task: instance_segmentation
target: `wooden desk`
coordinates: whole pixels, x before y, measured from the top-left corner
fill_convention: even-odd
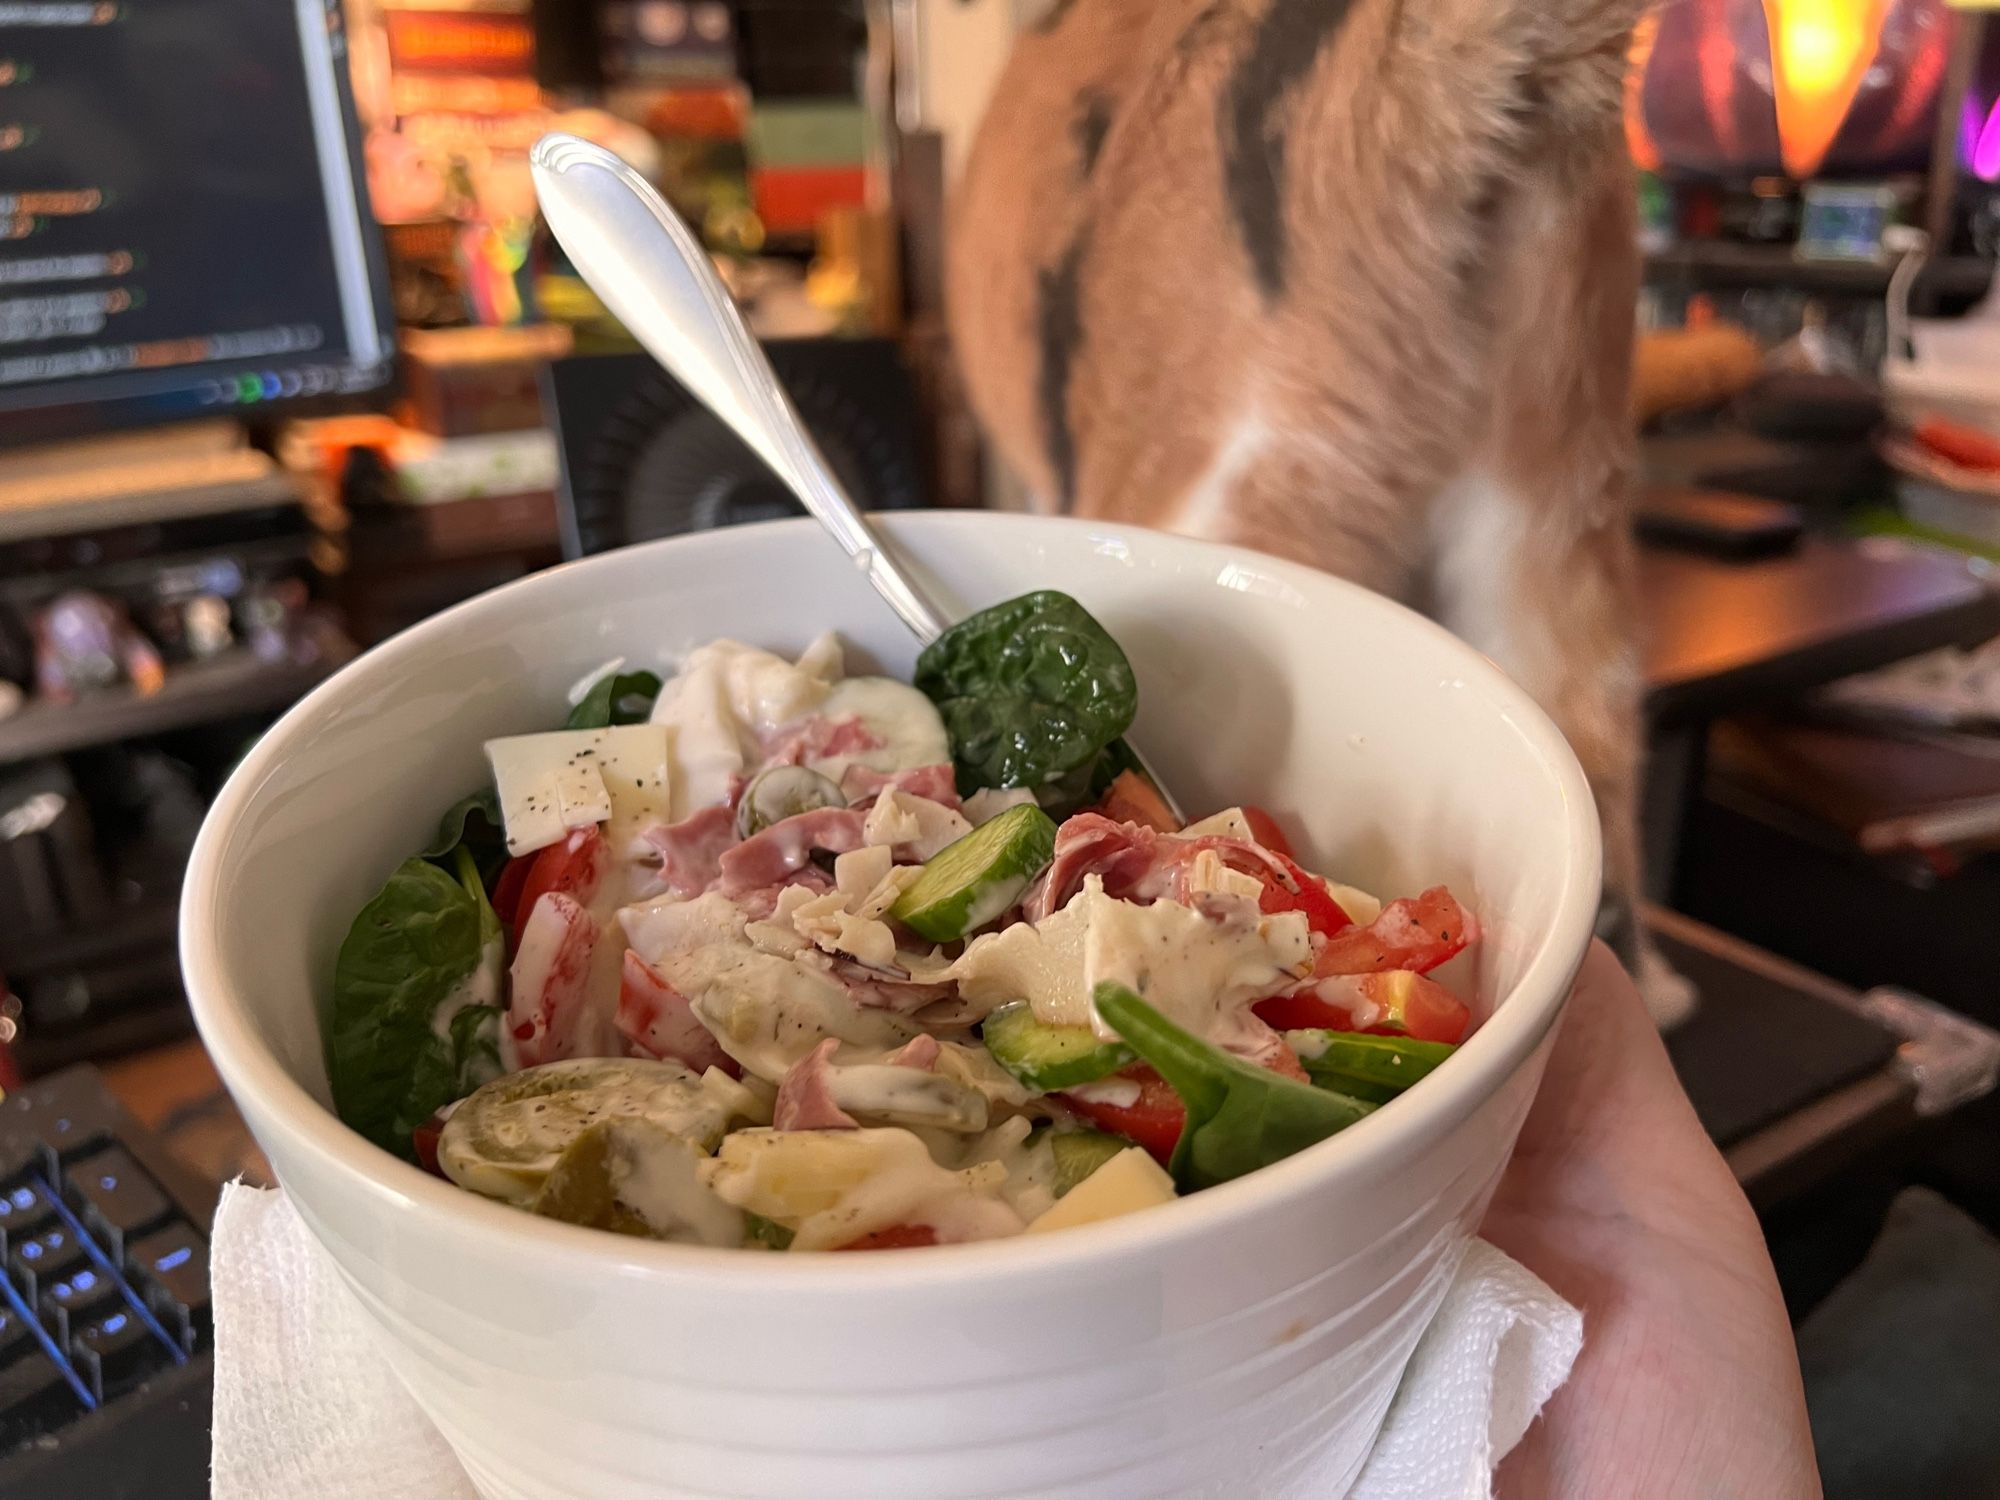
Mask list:
[[[212,1183],[240,1176],[252,1184],[266,1186],[275,1182],[270,1167],[229,1098],[200,1040],[191,1038],[110,1061],[100,1068],[110,1089],[129,1112],[162,1137],[169,1148]]]
[[[1639,572],[1645,629],[1644,661],[1648,715],[1656,729],[1712,719],[1749,704],[1761,704],[1942,647],[1974,644],[2000,632],[2000,594],[1977,564],[1950,554],[1889,543],[1808,536],[1789,554],[1759,561],[1734,562],[1642,545]]]
[[[1981,564],[1944,552],[1885,542],[1807,536],[1792,553],[1760,561],[1734,562],[1642,545],[1639,563],[1649,744],[1643,807],[1649,896],[1672,906],[1684,822],[1702,786],[1708,723],[1746,706],[1768,706],[1846,676],[1946,647],[1975,644],[2000,632],[2000,590]]]

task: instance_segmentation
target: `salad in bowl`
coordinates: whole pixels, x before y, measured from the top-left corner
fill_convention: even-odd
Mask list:
[[[334,1106],[352,1128],[472,1192],[568,1222],[667,1241],[790,1252],[911,1247],[1041,1233],[1137,1211],[1254,1171],[1342,1130],[1440,1067],[1469,1028],[1469,1008],[1431,973],[1476,940],[1475,918],[1441,887],[1384,902],[1306,867],[1254,797],[1182,825],[1124,747],[1138,688],[1120,646],[1073,598],[1045,590],[999,604],[957,624],[921,653],[912,682],[846,673],[842,643],[829,633],[795,661],[728,639],[699,646],[668,680],[615,663],[580,688],[564,726],[487,742],[491,782],[457,804],[354,919],[337,957],[324,1041]]]

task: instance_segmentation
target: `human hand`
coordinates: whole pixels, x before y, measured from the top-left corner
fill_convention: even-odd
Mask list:
[[[1540,1500],[1595,1500],[1599,1497],[1817,1497],[1820,1493],[1795,1346],[1761,1230],[1739,1187],[1694,1115],[1635,987],[1605,945],[1597,942],[1585,962],[1541,1087],[1481,1232],[1584,1311],[1584,1345],[1572,1375],[1498,1471],[1498,1494]]]

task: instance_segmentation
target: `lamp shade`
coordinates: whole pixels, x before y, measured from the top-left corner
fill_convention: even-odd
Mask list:
[[[1800,179],[1831,173],[1872,173],[1920,165],[1930,144],[1951,22],[1944,0],[1666,0],[1634,49],[1636,91],[1628,101],[1627,133],[1643,163],[1648,152],[1665,167],[1729,177],[1777,173]]]

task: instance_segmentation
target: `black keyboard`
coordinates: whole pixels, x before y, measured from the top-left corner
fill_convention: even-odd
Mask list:
[[[207,1495],[212,1358],[207,1234],[216,1196],[120,1107],[92,1068],[74,1067],[0,1099],[0,1494],[11,1500],[176,1500]]]

